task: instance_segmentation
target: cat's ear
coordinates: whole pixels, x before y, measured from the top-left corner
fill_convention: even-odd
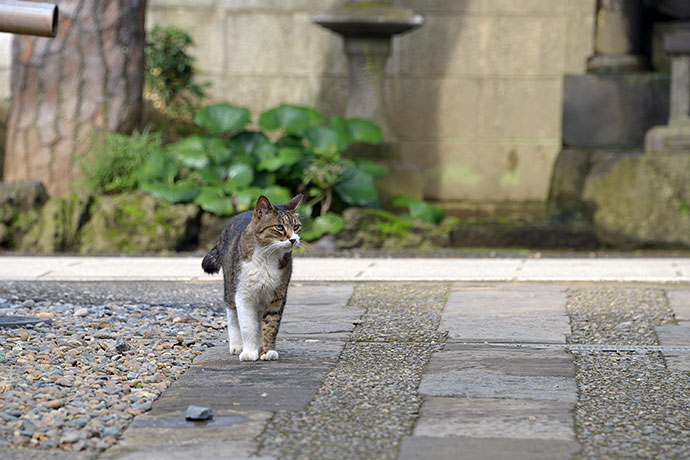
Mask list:
[[[268,198],[262,195],[257,200],[256,206],[254,212],[255,216],[259,217],[273,210],[273,207],[270,202]]]
[[[300,204],[304,196],[300,193],[284,204],[284,206],[290,210],[291,212],[295,212],[295,211]]]

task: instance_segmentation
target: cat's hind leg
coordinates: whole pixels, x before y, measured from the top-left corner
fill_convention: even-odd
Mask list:
[[[273,360],[277,360],[279,356],[278,352],[275,350],[276,346],[276,339],[282,317],[285,304],[285,297],[273,300],[269,305],[263,316],[262,326],[263,338],[263,347],[262,347],[260,359],[268,361]]]
[[[239,325],[237,312],[236,308],[227,307],[226,311],[228,330],[228,336],[229,350],[232,355],[240,354],[242,350],[242,339]]]

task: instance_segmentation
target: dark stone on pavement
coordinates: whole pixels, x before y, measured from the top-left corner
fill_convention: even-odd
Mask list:
[[[213,412],[211,408],[192,405],[189,405],[185,413],[185,419],[191,421],[204,421],[209,420],[213,418]]]

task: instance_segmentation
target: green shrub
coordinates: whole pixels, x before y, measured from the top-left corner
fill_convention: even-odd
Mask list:
[[[262,113],[258,121],[259,131],[246,129],[251,119],[249,110],[226,104],[217,104],[204,107],[195,114],[194,121],[203,133],[188,136],[171,145],[164,151],[151,155],[139,172],[140,187],[152,194],[169,202],[195,202],[205,210],[217,215],[230,215],[250,208],[261,193],[276,203],[287,201],[294,192],[305,193],[305,200],[300,208],[306,229],[305,239],[315,239],[326,233],[335,233],[343,229],[342,217],[330,211],[351,206],[380,206],[375,184],[376,179],[386,174],[385,169],[371,162],[351,160],[344,157],[343,152],[354,143],[378,144],[382,141],[381,130],[372,122],[356,118],[349,119],[333,116],[326,125],[323,116],[313,109],[291,105],[283,105]]]
[[[145,97],[153,102],[154,107],[172,118],[190,119],[199,101],[205,97],[204,86],[198,84],[193,81],[195,73],[194,63],[195,59],[189,55],[187,49],[193,45],[191,37],[184,31],[173,26],[165,26],[155,25],[147,35],[147,39],[145,47],[145,62],[146,66],[145,81]]]
[[[85,155],[77,158],[84,173],[84,185],[91,192],[97,194],[119,193],[138,189],[138,174],[149,155],[159,155],[163,150],[160,134],[145,131],[140,133],[135,131],[132,135],[125,135],[107,132],[103,140],[95,140]]]

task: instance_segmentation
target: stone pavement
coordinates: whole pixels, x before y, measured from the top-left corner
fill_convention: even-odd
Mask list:
[[[285,459],[367,458],[414,459],[547,459],[645,457],[650,450],[660,458],[686,458],[690,453],[690,292],[690,259],[316,259],[298,258],[278,344],[279,362],[241,363],[228,354],[224,334],[153,405],[152,410],[135,418],[118,443],[97,457],[106,460],[167,459]],[[107,280],[95,290],[153,280],[166,287],[171,280],[217,299],[217,279],[198,273],[199,258],[28,258],[0,257],[0,283],[15,283],[13,289],[45,289],[44,295]],[[640,360],[646,376],[624,375],[629,385],[609,399],[605,391],[622,378],[616,363]],[[215,416],[212,422],[186,423],[183,412],[189,404],[213,407]],[[649,402],[635,392],[664,393]],[[165,296],[152,287],[149,296]],[[661,368],[652,369],[651,362],[661,362]]]

